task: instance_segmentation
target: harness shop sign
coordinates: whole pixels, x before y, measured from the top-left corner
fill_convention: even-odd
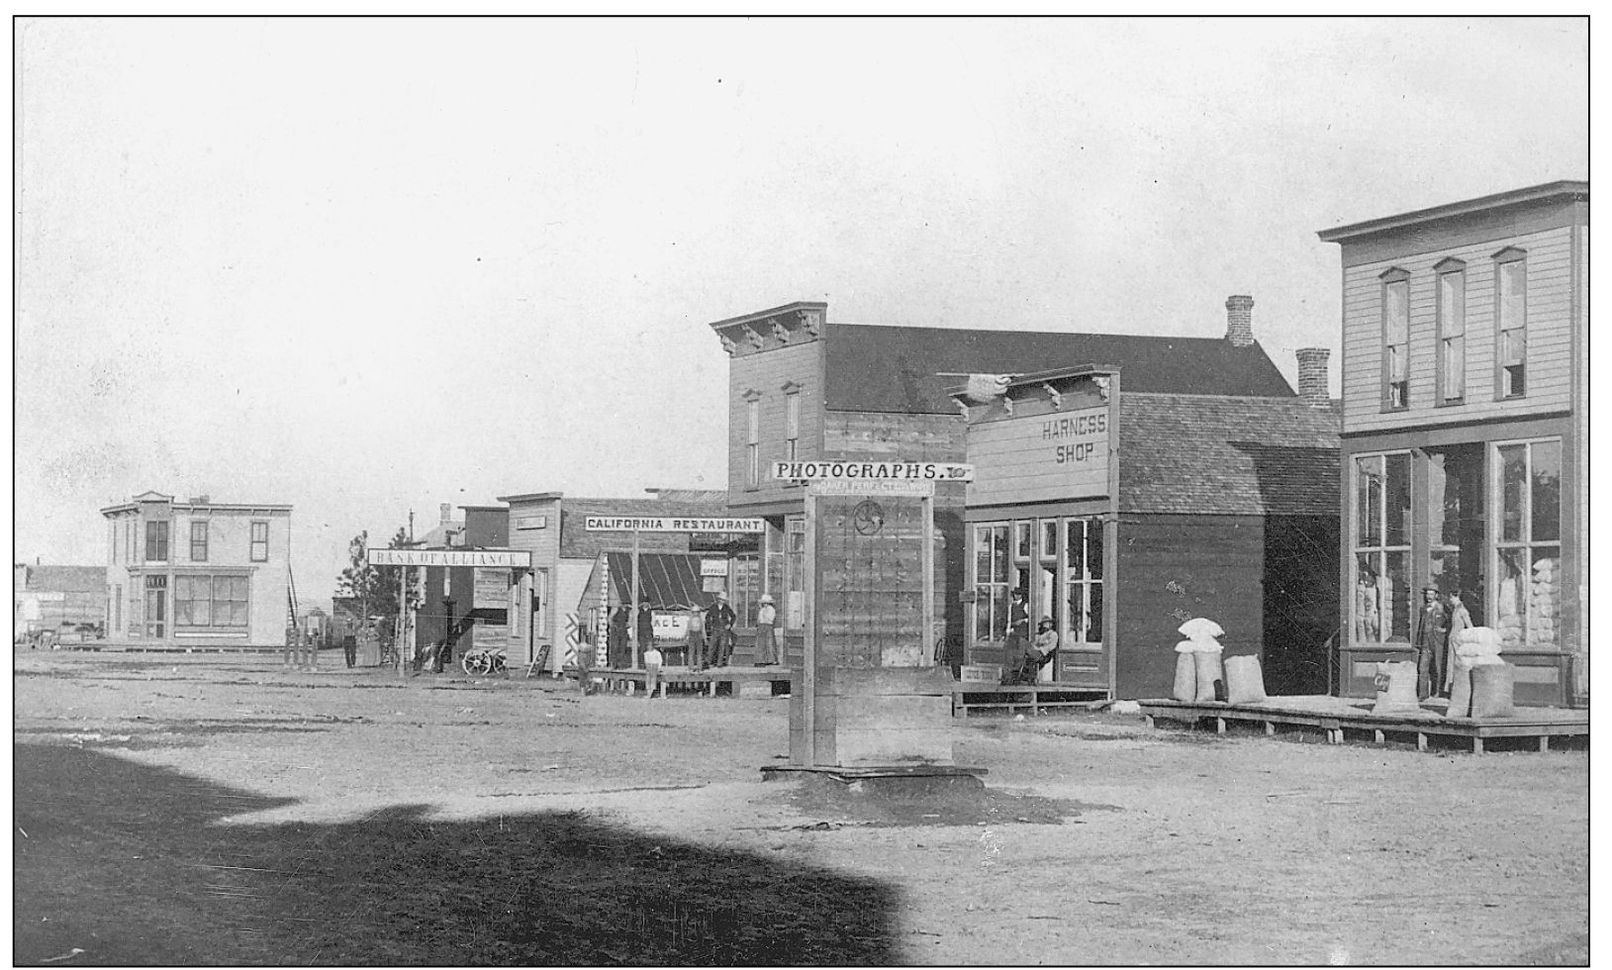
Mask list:
[[[1101,497],[1108,495],[1111,452],[1109,406],[1101,406],[1062,413],[1042,414],[971,424],[968,430],[968,458],[979,470],[969,489],[969,504],[1011,504]]]

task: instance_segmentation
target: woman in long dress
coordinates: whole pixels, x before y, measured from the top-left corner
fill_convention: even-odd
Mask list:
[[[773,665],[779,662],[775,629],[776,613],[773,597],[769,594],[763,594],[759,601],[760,606],[757,614],[755,652],[755,662],[757,666]]]

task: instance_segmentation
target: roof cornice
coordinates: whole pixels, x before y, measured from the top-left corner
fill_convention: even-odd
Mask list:
[[[1588,199],[1590,184],[1586,181],[1561,180],[1543,184],[1360,222],[1320,231],[1317,235],[1324,242],[1345,242],[1359,237],[1462,216],[1493,209],[1561,198],[1567,200]]]

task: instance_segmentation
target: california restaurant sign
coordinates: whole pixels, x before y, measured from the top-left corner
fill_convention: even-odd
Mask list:
[[[369,565],[457,567],[510,567],[529,568],[531,564],[531,555],[529,550],[446,550],[366,548],[366,557]]]
[[[1107,405],[1074,411],[1048,413],[973,424],[968,429],[968,458],[977,470],[968,495],[969,504],[1002,504],[1079,499],[1106,496],[1109,490],[1110,440],[1110,411]]]
[[[766,521],[760,518],[674,516],[617,516],[585,515],[585,531],[623,531],[684,533],[765,533]]]

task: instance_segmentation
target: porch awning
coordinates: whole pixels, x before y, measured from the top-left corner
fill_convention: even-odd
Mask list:
[[[703,583],[700,573],[700,556],[680,553],[640,553],[639,558],[639,578],[640,596],[655,609],[667,610],[684,608],[701,609],[711,596],[703,592]],[[617,603],[631,603],[632,555],[627,552],[608,552],[608,567]]]

